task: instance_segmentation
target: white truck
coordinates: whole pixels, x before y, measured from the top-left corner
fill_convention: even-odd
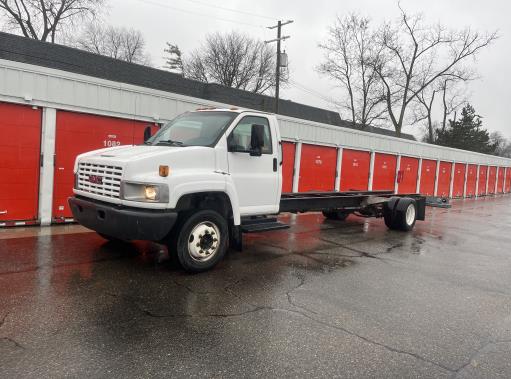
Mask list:
[[[374,191],[282,193],[282,150],[277,117],[272,114],[233,108],[229,109],[206,109],[184,113],[162,127],[160,131],[139,146],[121,146],[91,151],[77,157],[74,168],[75,175],[74,194],[69,200],[75,221],[95,231],[108,240],[148,240],[166,244],[170,252],[188,272],[198,272],[210,269],[222,259],[229,247],[242,249],[242,233],[280,229],[287,227],[274,217],[281,212],[323,212],[326,218],[343,220],[351,213],[366,217],[384,217],[386,225],[392,229],[409,231],[414,227],[416,220],[425,220],[425,198],[417,194],[395,195],[389,191]]]

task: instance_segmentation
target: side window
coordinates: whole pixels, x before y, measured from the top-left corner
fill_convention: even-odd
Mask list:
[[[229,137],[230,141],[235,147],[238,152],[250,152],[251,132],[252,124],[264,125],[264,144],[261,152],[264,154],[272,154],[272,147],[269,123],[267,118],[254,116],[245,116],[237,125]]]

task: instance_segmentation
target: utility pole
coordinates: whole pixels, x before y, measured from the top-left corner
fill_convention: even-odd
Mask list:
[[[277,25],[268,27],[268,29],[273,29],[277,28],[277,38],[271,40],[265,41],[266,44],[274,42],[277,42],[277,46],[276,69],[276,76],[275,99],[275,105],[274,110],[277,115],[279,111],[279,93],[280,79],[281,57],[281,41],[290,38],[290,36],[281,36],[281,30],[282,26],[289,24],[293,22],[293,20],[290,20],[283,22],[279,20]]]

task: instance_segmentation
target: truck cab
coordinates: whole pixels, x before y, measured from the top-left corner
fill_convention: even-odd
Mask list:
[[[186,268],[193,271],[200,271],[221,256],[211,246],[225,250],[229,233],[240,225],[242,217],[275,214],[279,212],[282,179],[281,164],[280,137],[276,117],[266,113],[234,109],[205,109],[186,113],[165,124],[159,132],[139,146],[121,146],[88,152],[77,157],[74,169],[75,175],[74,196],[69,201],[75,220],[83,225],[96,231],[108,239],[133,240],[141,239],[163,242],[177,250],[185,243],[179,240],[179,233],[193,214],[203,212],[203,224],[197,233],[187,237],[197,250]],[[205,234],[216,235],[210,247],[200,243]],[[220,224],[206,220],[212,216],[224,219]]]

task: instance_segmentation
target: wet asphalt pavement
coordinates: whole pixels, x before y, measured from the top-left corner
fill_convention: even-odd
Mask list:
[[[381,220],[366,220],[351,216],[344,222],[327,221],[319,214],[281,217],[283,221],[291,223],[291,229],[245,237],[245,251],[232,253],[213,271],[197,275],[186,274],[171,264],[164,247],[142,242],[123,245],[107,243],[94,233],[74,233],[19,237],[0,234],[0,377],[146,377],[150,376],[261,377],[451,377],[469,378],[511,377],[511,195],[496,198],[457,201],[451,210],[428,209],[428,221],[419,223],[412,233],[388,231]]]

